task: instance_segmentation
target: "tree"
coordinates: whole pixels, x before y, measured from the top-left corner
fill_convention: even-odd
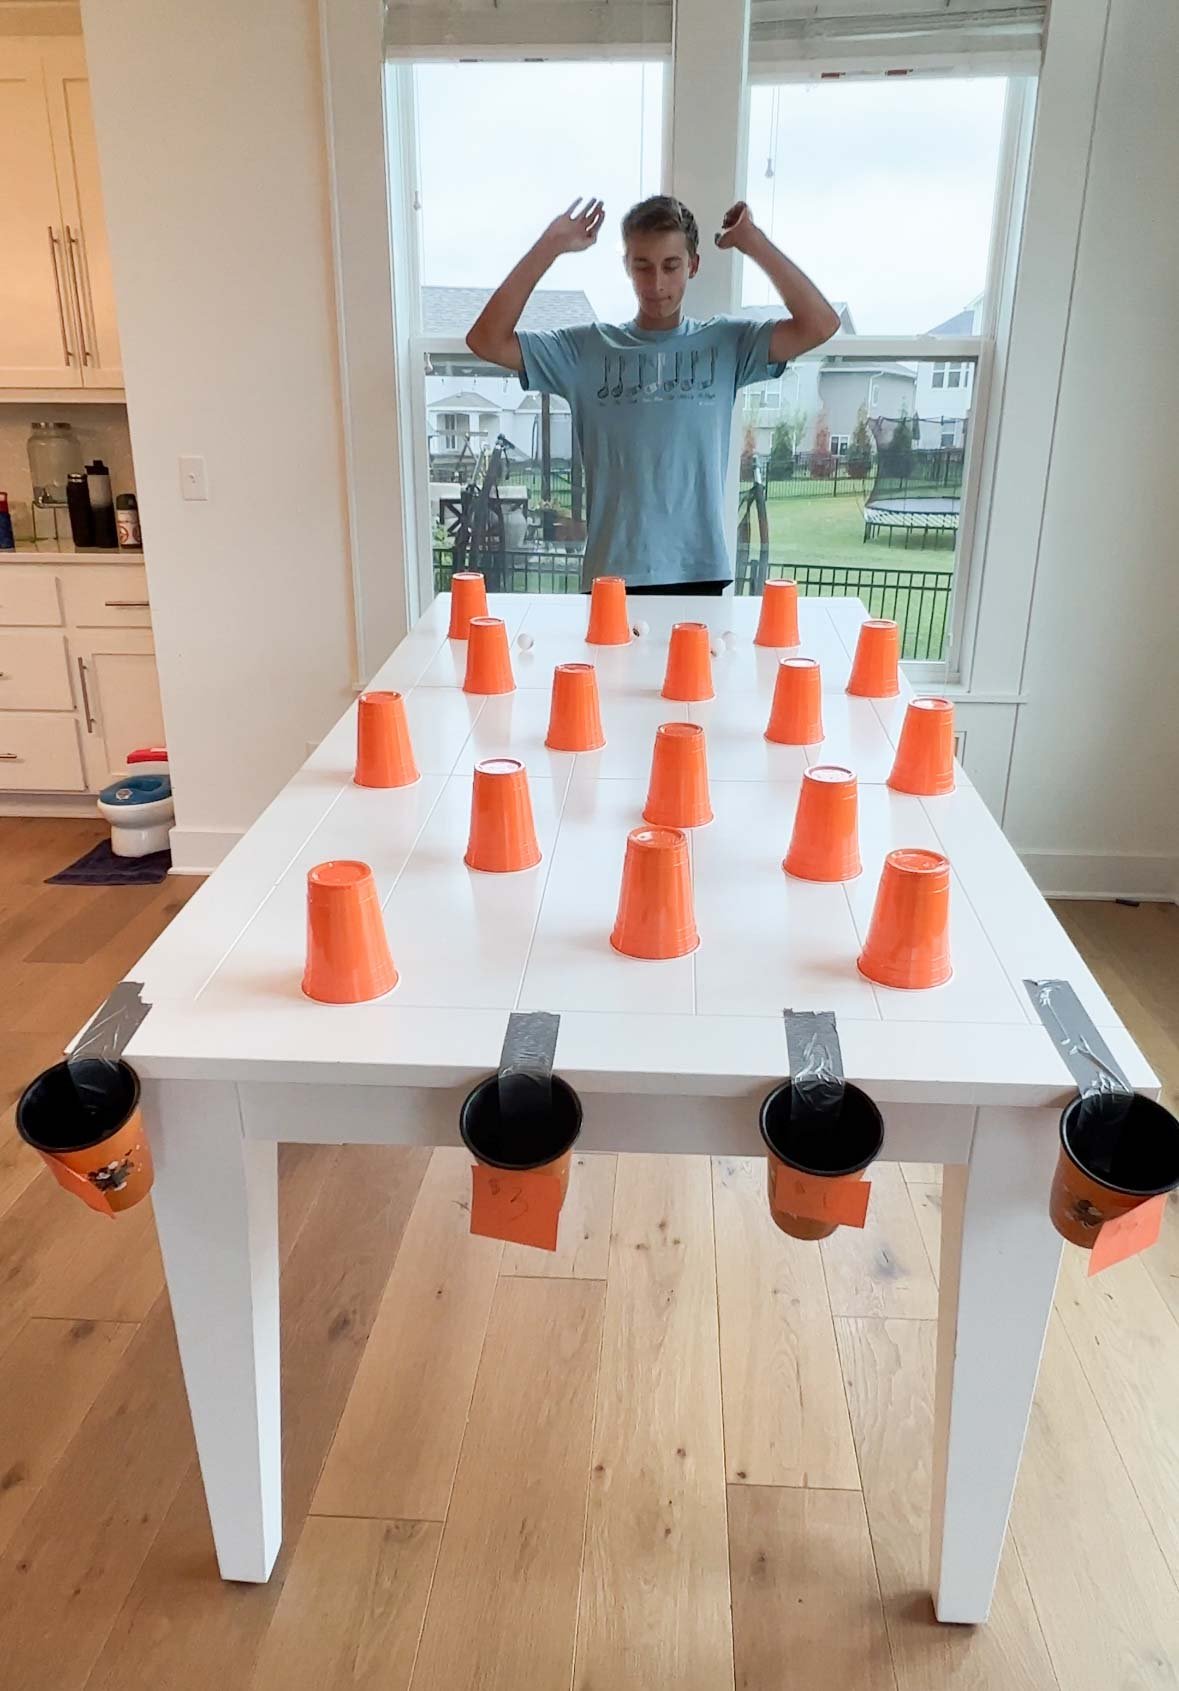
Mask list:
[[[742,482],[748,482],[753,480],[756,461],[757,447],[757,439],[755,431],[752,425],[746,424],[743,435],[740,465],[740,478]]]
[[[902,406],[901,411],[887,446],[881,449],[881,469],[887,477],[903,483],[911,478],[913,470],[912,428],[910,418],[906,408]]]
[[[810,474],[813,479],[830,479],[835,472],[836,460],[831,451],[831,432],[825,409],[820,411],[816,429],[814,446],[810,454]]]
[[[872,443],[867,421],[867,408],[862,404],[858,411],[856,424],[849,445],[847,457],[847,473],[851,478],[864,479],[869,475],[871,469]]]

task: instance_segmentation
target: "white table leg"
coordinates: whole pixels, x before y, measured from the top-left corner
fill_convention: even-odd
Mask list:
[[[226,1082],[145,1082],[144,1103],[156,1169],[153,1204],[219,1568],[226,1580],[266,1582],[282,1541],[276,1144],[244,1140],[235,1086]]]
[[[1048,1218],[1048,1197],[1058,1147],[1057,1110],[979,1109],[969,1166],[944,1169],[931,1541],[931,1579],[937,1616],[941,1622],[981,1623],[988,1617],[1063,1246]]]

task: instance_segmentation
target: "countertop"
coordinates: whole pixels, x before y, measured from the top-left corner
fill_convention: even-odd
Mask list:
[[[63,549],[60,545],[19,543],[13,551],[0,551],[0,565],[11,564],[45,563],[52,564],[119,563],[143,564],[144,558],[143,549]]]

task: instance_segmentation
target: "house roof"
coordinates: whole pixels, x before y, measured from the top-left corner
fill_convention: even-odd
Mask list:
[[[976,316],[983,297],[980,293],[965,305],[959,312],[925,332],[934,336],[946,336],[969,335],[976,333]]]
[[[781,313],[771,305],[741,306],[735,314],[753,321],[777,321]],[[854,323],[847,303],[842,301],[831,301],[833,308],[838,314],[841,320],[840,327],[842,332],[850,334],[856,333]]]
[[[435,286],[423,286],[421,290],[423,331],[427,336],[464,337],[492,295],[494,289]],[[519,322],[524,330],[547,330],[596,321],[596,315],[587,295],[581,290],[537,289],[531,296]]]
[[[916,381],[917,372],[914,367],[900,362],[840,357],[834,357],[823,362],[822,377],[845,375],[892,375]]]
[[[472,390],[464,390],[457,393],[444,395],[428,402],[427,409],[432,410],[463,412],[476,411],[480,412],[502,409],[490,399]]]

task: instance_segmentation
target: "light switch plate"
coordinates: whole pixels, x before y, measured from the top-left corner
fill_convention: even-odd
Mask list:
[[[194,501],[205,501],[209,498],[206,463],[203,457],[195,455],[181,455],[178,461],[182,499]]]

